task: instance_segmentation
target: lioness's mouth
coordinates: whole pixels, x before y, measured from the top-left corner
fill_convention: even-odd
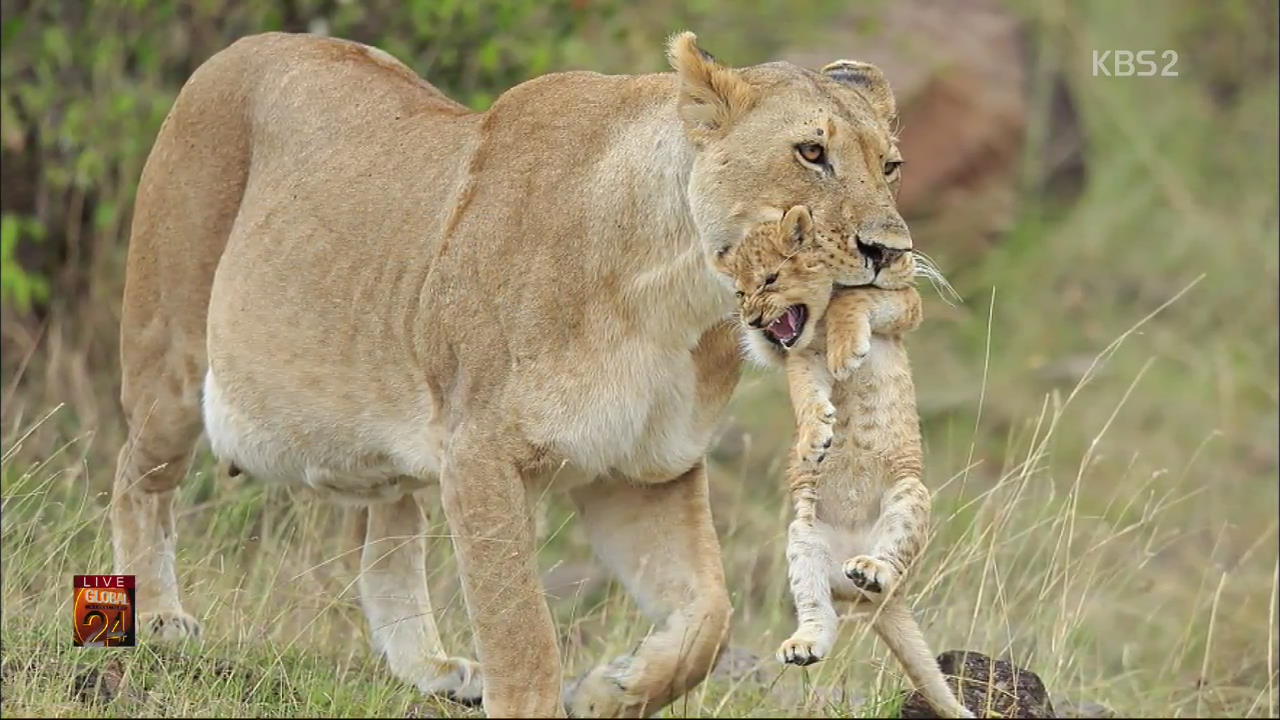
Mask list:
[[[798,304],[790,306],[781,316],[767,325],[764,329],[764,333],[768,339],[786,348],[790,348],[799,338],[803,331],[807,318],[807,306]]]

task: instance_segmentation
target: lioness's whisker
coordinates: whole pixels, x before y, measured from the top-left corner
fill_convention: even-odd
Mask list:
[[[944,302],[952,307],[964,300],[947,279],[934,260],[922,251],[912,249],[917,261],[915,275],[927,278]]]

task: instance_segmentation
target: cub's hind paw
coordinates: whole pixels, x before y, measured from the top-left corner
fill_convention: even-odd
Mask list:
[[[853,583],[857,587],[866,594],[878,596],[890,592],[897,580],[897,574],[886,562],[864,555],[859,555],[845,562],[843,566],[844,573]]]
[[[820,639],[812,638],[802,633],[798,632],[782,644],[777,652],[777,659],[784,664],[791,664],[799,666],[806,666],[821,661],[829,651],[828,644]]]

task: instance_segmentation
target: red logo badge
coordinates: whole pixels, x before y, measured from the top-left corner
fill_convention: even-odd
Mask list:
[[[73,618],[74,622],[74,645],[86,647],[132,647],[136,645],[135,613],[135,575],[75,575],[74,580]]]

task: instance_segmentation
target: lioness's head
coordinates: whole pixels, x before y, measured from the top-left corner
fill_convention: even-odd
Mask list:
[[[875,284],[878,272],[911,248],[909,230],[894,206],[902,161],[892,129],[897,107],[884,75],[872,64],[837,59],[819,72],[780,62],[737,69],[724,66],[698,47],[693,33],[685,32],[671,38],[668,57],[678,77],[677,111],[696,152],[688,189],[693,219],[710,255],[732,249],[758,222],[780,218],[792,205],[808,205],[818,230],[870,260],[865,271],[837,278],[842,285]]]

